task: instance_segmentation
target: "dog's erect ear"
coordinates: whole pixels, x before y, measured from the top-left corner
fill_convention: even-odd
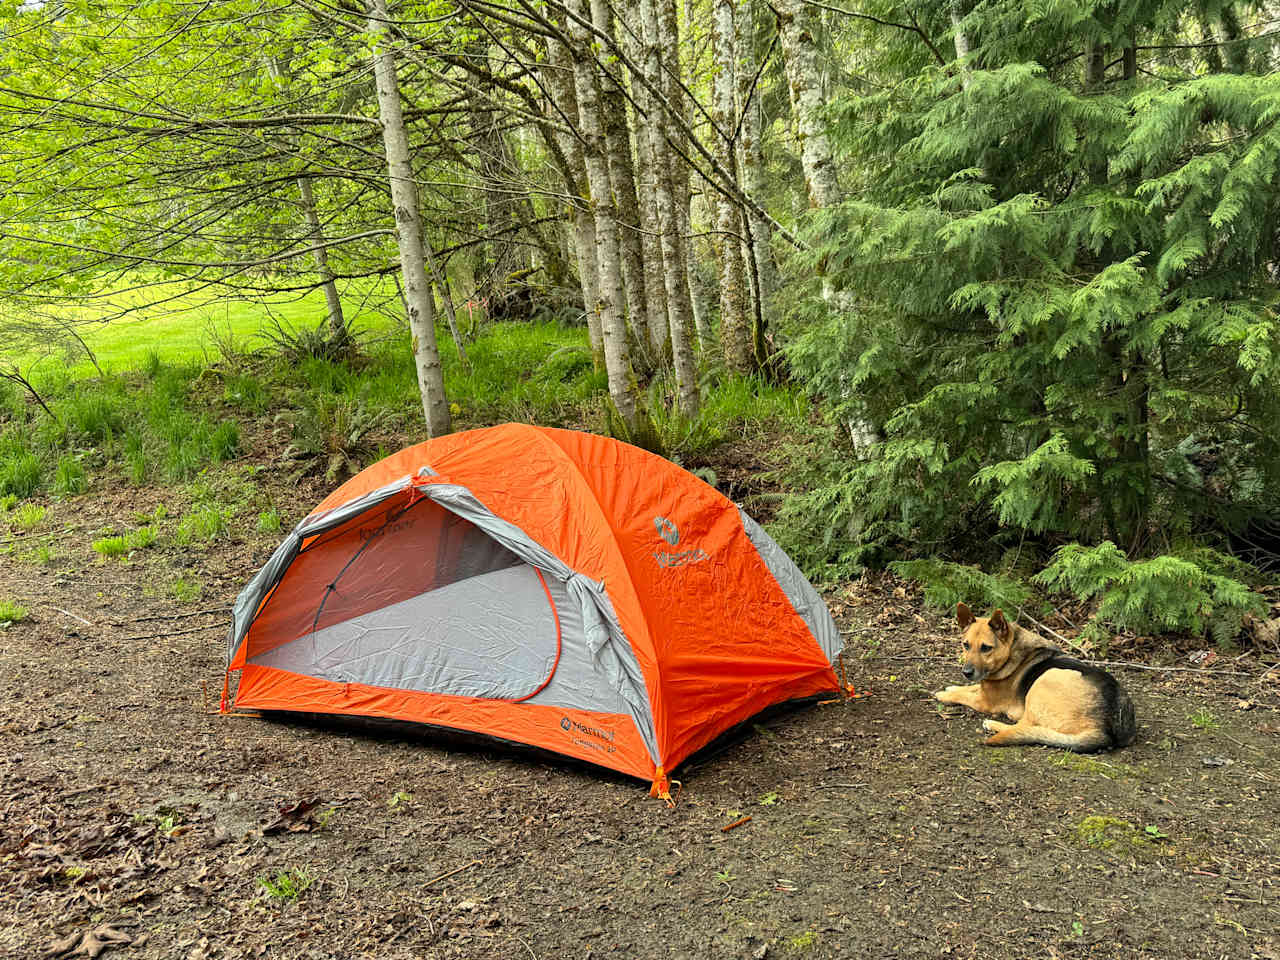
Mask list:
[[[997,608],[992,613],[989,619],[989,627],[999,639],[1005,639],[1007,635],[1011,633],[1011,628],[1001,609]]]
[[[975,621],[975,617],[964,602],[958,602],[956,609],[957,618],[961,629],[964,630]]]

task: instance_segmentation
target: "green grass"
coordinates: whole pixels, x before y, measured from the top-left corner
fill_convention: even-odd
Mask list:
[[[92,542],[92,549],[103,556],[109,558],[123,556],[135,550],[145,549],[155,544],[158,537],[153,527],[145,526],[124,535],[108,536]]]
[[[54,488],[55,492],[67,495],[77,495],[86,492],[88,484],[86,474],[83,465],[74,456],[68,455],[60,458],[55,471]]]
[[[314,879],[309,871],[304,868],[294,868],[278,871],[274,877],[258,877],[258,886],[272,899],[291,902],[299,899],[313,883]]]
[[[90,306],[68,306],[64,312],[65,319],[82,321],[81,335],[105,371],[141,370],[150,377],[163,364],[216,361],[224,344],[238,350],[262,347],[261,332],[274,329],[272,317],[277,317],[286,329],[323,323],[327,313],[323,292],[317,289],[303,296],[285,293],[259,302],[213,303],[207,295],[186,293],[180,283],[154,283],[139,287],[146,277],[130,277],[116,291],[107,291]],[[395,326],[379,308],[398,297],[390,282],[382,290],[376,280],[338,281],[346,316],[354,329],[382,335]],[[93,366],[86,357],[75,361],[67,370],[74,380],[97,375]],[[136,308],[128,318],[102,322],[127,306]],[[34,350],[18,360],[24,369],[42,355]],[[36,367],[37,380],[44,381],[47,362]],[[162,300],[169,301],[151,308],[142,305]]]
[[[257,528],[259,532],[268,533],[274,533],[280,531],[282,524],[282,519],[280,514],[276,508],[273,507],[268,510],[259,513]]]
[[[202,585],[198,582],[179,577],[170,586],[170,592],[179,602],[188,603],[196,601],[202,595]]]
[[[180,545],[188,545],[201,541],[210,541],[219,537],[227,536],[229,532],[229,520],[234,514],[234,510],[213,505],[206,505],[194,509],[183,517],[179,522],[175,536],[176,542]]]
[[[39,525],[44,519],[46,515],[46,508],[35,504],[24,504],[13,512],[12,524],[24,532],[29,532]]]
[[[0,601],[0,623],[7,624],[20,622],[26,618],[29,613],[28,609],[12,601]]]

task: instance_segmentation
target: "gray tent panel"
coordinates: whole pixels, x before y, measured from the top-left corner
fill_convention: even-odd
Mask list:
[[[556,665],[557,633],[555,614],[535,570],[521,565],[474,576],[327,627],[254,657],[252,662],[336,682],[347,682],[460,696],[514,700],[529,696],[547,681]]]
[[[799,616],[804,620],[830,662],[834,663],[843,646],[840,635],[827,607],[816,591],[790,558],[758,523],[739,508],[744,530]]]

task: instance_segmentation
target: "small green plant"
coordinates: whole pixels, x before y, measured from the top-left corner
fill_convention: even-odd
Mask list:
[[[1072,922],[1071,927],[1072,935],[1077,938],[1083,937],[1084,931],[1084,927],[1083,922],[1077,919]]]
[[[1143,561],[1131,561],[1111,541],[1092,548],[1073,543],[1059,549],[1050,564],[1033,578],[1051,589],[1067,591],[1081,600],[1100,599],[1096,619],[1139,633],[1185,630],[1200,635],[1207,633],[1221,645],[1239,635],[1245,614],[1264,616],[1269,608],[1266,601],[1240,581],[1213,571],[1195,560],[1167,554]],[[1197,557],[1204,562],[1203,552]]]
[[[1144,833],[1148,836],[1157,840],[1168,839],[1168,835],[1161,831],[1159,827],[1154,825],[1147,825],[1144,829]]]
[[[278,532],[281,528],[282,520],[280,513],[275,507],[273,507],[265,511],[259,513],[257,528],[259,532],[268,533]]]
[[[42,545],[35,550],[33,554],[33,558],[36,563],[47,566],[52,563],[56,556],[55,551],[50,547],[46,545]]]
[[[147,379],[154,380],[160,372],[162,365],[161,358],[158,349],[152,348],[147,351],[142,362],[141,371]]]
[[[104,557],[110,558],[123,556],[129,550],[124,536],[117,535],[97,539],[91,545],[93,550]]]
[[[153,545],[157,539],[157,535],[153,527],[145,526],[124,535],[115,535],[102,538],[92,543],[92,549],[105,557],[120,557],[132,551],[144,549]]]
[[[728,885],[737,879],[728,867],[715,873],[716,882]]]
[[[1002,608],[1012,617],[1021,608],[1028,604],[1032,591],[1019,581],[999,574],[988,574],[976,567],[945,561],[934,557],[917,560],[893,562],[889,566],[892,571],[902,577],[918,581],[924,589],[925,602],[936,609],[953,610],[958,602],[963,601],[978,608]]]
[[[1200,707],[1194,713],[1190,715],[1189,719],[1193,726],[1202,730],[1214,730],[1220,727],[1221,722],[1216,715],[1204,707]]]
[[[394,810],[401,808],[412,802],[413,798],[412,794],[402,790],[397,790],[387,801],[388,808]]]
[[[7,494],[0,497],[0,511],[7,512],[11,510],[17,503],[19,498],[14,494]]]
[[[170,585],[170,592],[179,602],[190,603],[198,600],[202,593],[202,585],[197,582],[180,577]]]
[[[180,520],[175,535],[176,542],[181,545],[188,545],[198,541],[210,541],[228,534],[229,530],[228,522],[233,513],[232,509],[210,505],[194,509]]]
[[[806,931],[789,939],[789,944],[792,950],[796,952],[806,952],[810,951],[816,947],[818,940],[818,936],[816,932],[812,931]]]
[[[761,805],[770,806],[778,804],[780,800],[779,793],[771,791],[762,795],[758,799],[758,803]]]
[[[26,532],[30,532],[43,521],[46,515],[46,508],[35,504],[26,503],[13,512],[13,523],[20,529]]]
[[[5,455],[0,453],[0,495],[12,495],[22,498],[31,496],[37,492],[43,481],[43,469],[38,458],[28,451],[20,450]]]
[[[65,456],[59,459],[55,472],[54,489],[58,493],[66,495],[76,495],[84,493],[87,488],[87,481],[85,471],[79,460],[70,456]]]
[[[4,600],[0,602],[0,624],[8,624],[21,622],[28,616],[29,612],[27,608],[13,601]]]
[[[298,900],[312,884],[314,878],[306,868],[293,868],[278,871],[274,877],[263,876],[258,878],[259,887],[272,899],[292,902]]]
[[[239,429],[236,423],[229,421],[224,421],[215,428],[209,438],[209,450],[210,458],[216,463],[222,463],[232,459],[238,454],[240,445]]]
[[[1145,831],[1141,831],[1127,821],[1111,816],[1095,815],[1084,818],[1075,828],[1075,837],[1081,842],[1091,847],[1108,850],[1120,850],[1134,854],[1145,854],[1153,851],[1153,838]]]

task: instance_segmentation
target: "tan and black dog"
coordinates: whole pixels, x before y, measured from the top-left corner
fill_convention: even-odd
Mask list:
[[[999,608],[987,618],[976,618],[964,603],[957,604],[957,615],[962,632],[963,675],[976,683],[966,686],[950,686],[934,695],[937,700],[966,706],[983,713],[1007,715],[1013,725],[985,719],[982,726],[993,735],[984,742],[992,746],[1040,744],[1081,752],[1112,749],[1129,745],[1135,738],[1136,720],[1132,701],[1116,679],[1102,669],[1068,657],[1039,636],[1007,620]]]

